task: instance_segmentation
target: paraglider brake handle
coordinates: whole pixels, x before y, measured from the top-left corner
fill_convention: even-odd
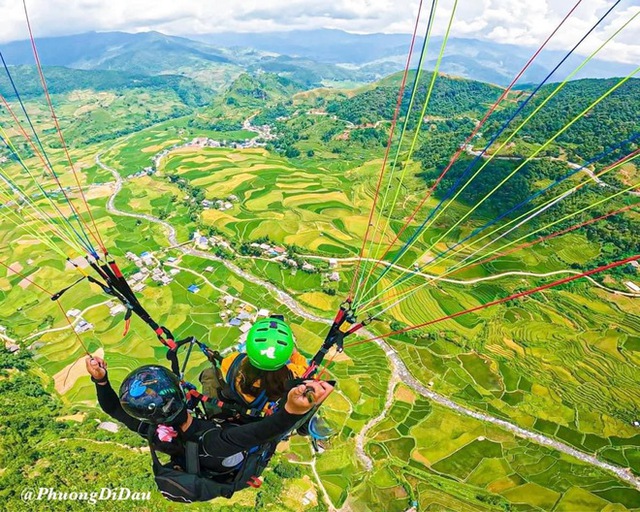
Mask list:
[[[168,352],[177,352],[178,349],[183,346],[189,343],[196,342],[198,341],[193,337],[191,336],[181,340],[175,341],[175,346],[169,349]]]

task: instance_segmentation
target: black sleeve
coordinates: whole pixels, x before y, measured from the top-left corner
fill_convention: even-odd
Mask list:
[[[207,454],[219,457],[224,457],[276,439],[286,434],[305,419],[307,415],[292,415],[282,408],[278,412],[259,421],[244,425],[220,430],[216,429],[206,432],[202,438],[202,447]]]
[[[144,436],[147,435],[148,425],[128,415],[123,409],[116,393],[113,389],[109,381],[104,385],[96,384],[96,391],[99,404],[104,412],[114,419],[122,423],[131,430]]]

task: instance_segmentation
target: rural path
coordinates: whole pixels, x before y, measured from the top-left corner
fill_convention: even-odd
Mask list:
[[[412,270],[386,261],[369,258],[362,258],[362,261],[370,262],[390,267],[400,272],[413,274],[416,276],[423,277],[431,282],[439,281],[466,286],[511,276],[535,277],[538,278],[555,276],[565,274],[571,274],[578,275],[582,272],[567,269],[545,273],[539,273],[516,271],[510,271],[483,277],[464,280],[459,280],[447,278]],[[584,277],[597,286],[611,293],[632,297],[640,297],[640,293],[625,292],[607,287],[599,283],[590,276]],[[339,262],[356,262],[360,257],[338,258],[334,258],[311,255],[299,255],[304,259],[311,259],[328,261],[334,259]],[[266,258],[253,258],[268,261],[273,261]]]
[[[391,375],[389,388],[395,387],[394,380],[400,380],[406,385],[423,396],[428,398],[442,406],[462,414],[497,426],[512,433],[517,436],[569,455],[585,463],[614,474],[620,479],[640,490],[640,478],[636,477],[628,468],[623,468],[603,461],[592,455],[580,451],[564,443],[538,433],[530,431],[509,422],[459,404],[450,399],[431,390],[416,379],[410,372],[397,352],[383,340],[378,339],[373,341],[384,351],[390,361]],[[132,217],[147,220],[165,227],[170,244],[184,253],[220,263],[236,274],[250,282],[260,286],[273,293],[279,302],[301,317],[325,324],[331,324],[331,320],[315,316],[302,308],[292,296],[272,284],[246,272],[227,260],[223,260],[210,253],[199,251],[183,245],[179,246],[176,229],[167,222],[146,214],[135,214],[118,210],[114,205],[116,195],[121,190],[123,181],[118,171],[103,164],[97,154],[96,164],[113,174],[116,181],[116,187],[107,204],[107,210],[115,215]],[[373,464],[364,451],[364,445],[358,454],[363,464],[368,468]],[[362,330],[362,334],[366,337],[375,338],[372,333]],[[369,430],[376,423],[369,422]],[[394,393],[392,388],[387,393]]]
[[[579,164],[556,157],[546,156],[548,157],[537,157],[532,160],[547,160],[564,163],[573,170],[579,170],[589,176],[594,182],[603,187],[615,188],[598,177],[591,169]],[[522,161],[525,159],[521,157],[498,156],[486,154],[479,150],[475,150],[468,145],[465,148],[465,152],[472,156],[481,157],[486,160],[492,158],[499,160],[514,161]],[[629,190],[628,194],[640,197],[640,191],[634,190]]]
[[[79,315],[66,325],[62,327],[56,328],[52,328],[48,329],[32,334],[24,339],[25,342],[49,333],[57,332],[67,330],[75,327],[79,320],[89,311],[98,307],[107,305],[107,304],[112,301],[108,300],[88,307],[81,311]]]

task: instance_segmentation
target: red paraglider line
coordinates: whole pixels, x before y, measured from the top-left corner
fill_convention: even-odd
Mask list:
[[[432,325],[447,320],[456,318],[463,315],[481,310],[513,300],[527,296],[585,277],[633,262],[640,260],[640,254],[639,254],[578,274],[574,275],[531,289],[521,292],[513,294],[507,297],[449,315],[442,317],[417,325],[405,328],[358,342],[347,345],[345,347],[351,347],[377,340],[388,338],[388,337],[405,333],[409,331]]]
[[[421,0],[419,5],[418,12],[403,77],[399,91],[397,101],[387,145],[380,173],[378,180],[363,242],[348,296],[349,300],[352,299],[366,245],[372,223],[376,205],[379,197],[385,169],[388,161],[398,120],[411,63],[417,35],[423,4],[423,0]]]
[[[44,75],[41,64],[37,48],[33,34],[27,9],[26,0],[22,0],[31,44],[38,72],[47,101],[59,138],[73,174],[81,196],[86,209],[89,214],[95,233],[91,229],[89,231],[100,247],[105,257],[108,253],[98,230],[95,219],[86,199],[85,195],[72,160],[55,112]]]

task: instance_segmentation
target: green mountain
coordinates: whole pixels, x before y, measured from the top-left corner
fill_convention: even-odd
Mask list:
[[[188,77],[169,75],[152,76],[114,71],[90,70],[81,70],[58,67],[47,67],[44,71],[48,87],[51,94],[64,94],[75,90],[90,89],[97,92],[104,91],[125,91],[133,89],[148,89],[154,91],[173,91],[189,106],[200,106],[205,104],[210,100],[212,92]],[[16,66],[10,70],[22,98],[40,97],[43,93],[42,86],[36,68],[32,66]],[[10,99],[15,97],[14,91],[6,74],[0,74],[0,93]]]
[[[480,82],[443,76],[437,78],[436,86],[433,91],[428,111],[428,115],[443,116],[479,115],[486,106],[497,99],[501,92],[500,88]],[[380,81],[368,87],[357,90],[355,95],[346,99],[329,101],[327,111],[341,118],[357,124],[371,123],[384,120],[391,120],[396,107],[401,75],[397,74]],[[423,73],[417,88],[412,116],[417,115],[426,97],[432,75],[431,73]],[[410,103],[411,85],[415,77],[415,72],[411,72],[408,81],[409,86],[405,90],[401,114],[406,115]]]

